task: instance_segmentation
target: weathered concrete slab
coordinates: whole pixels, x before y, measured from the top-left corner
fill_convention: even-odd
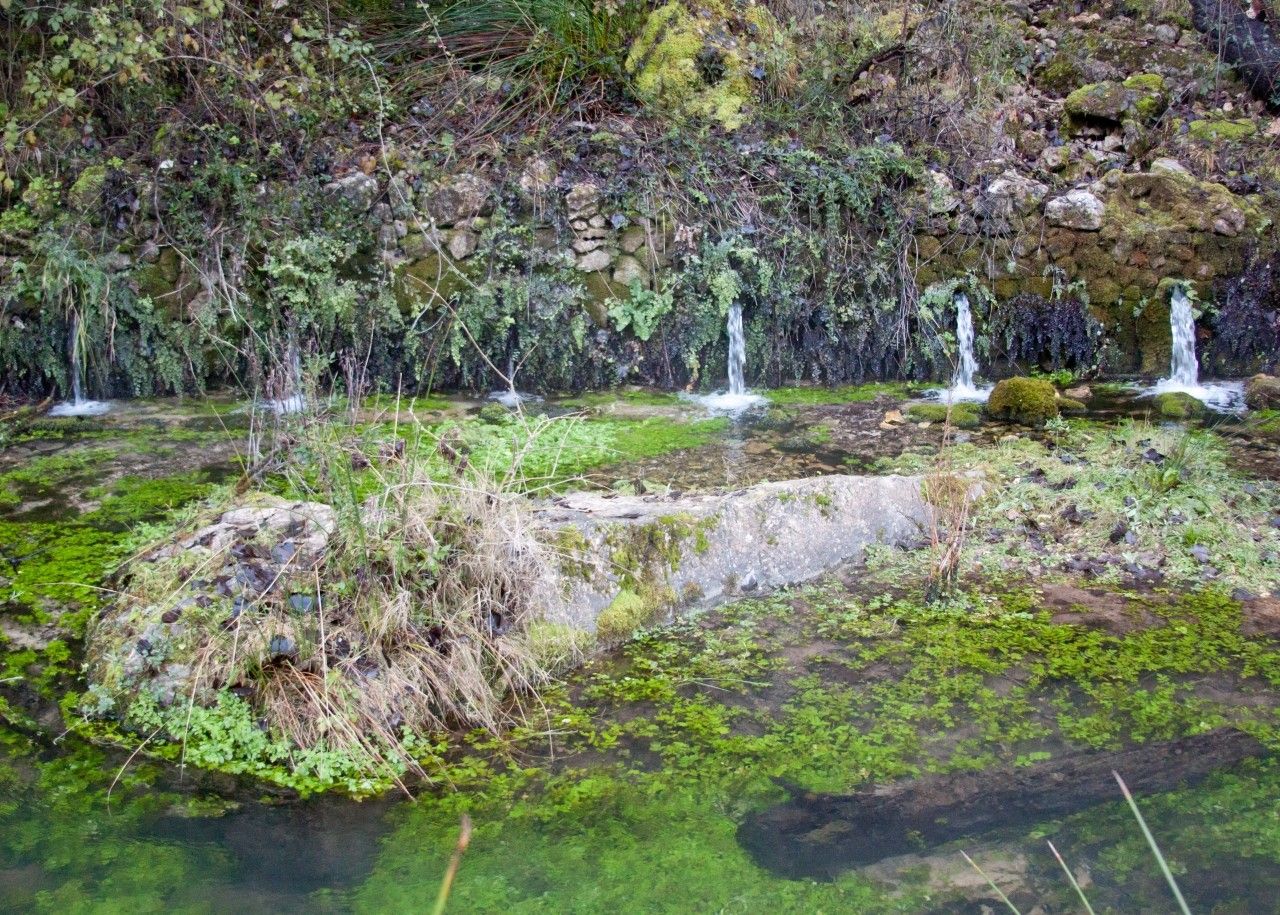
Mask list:
[[[725,494],[625,496],[587,493],[568,494],[538,508],[538,519],[547,527],[565,573],[564,602],[548,608],[548,619],[592,630],[617,604],[620,594],[640,625],[683,610],[711,606],[738,596],[758,594],[811,579],[847,562],[859,560],[869,544],[898,544],[918,539],[931,522],[932,511],[921,495],[921,478],[898,476],[861,477],[840,475],[798,480],[769,482]],[[621,636],[624,620],[607,618],[598,628]]]

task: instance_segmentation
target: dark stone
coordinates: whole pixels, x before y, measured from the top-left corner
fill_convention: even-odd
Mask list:
[[[284,636],[274,636],[269,643],[269,650],[272,660],[291,660],[297,658],[297,646],[293,640]]]
[[[290,595],[288,599],[288,604],[291,611],[300,615],[309,615],[317,612],[319,606],[319,602],[316,596],[309,594],[296,593]]]

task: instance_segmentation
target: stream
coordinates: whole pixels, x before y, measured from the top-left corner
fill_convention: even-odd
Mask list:
[[[0,730],[0,910],[112,912],[424,911],[432,906],[465,811],[475,826],[448,909],[460,912],[993,912],[990,885],[959,856],[965,850],[1022,911],[1079,912],[1079,901],[1045,843],[1052,840],[1098,912],[1174,911],[1172,899],[1135,821],[1120,799],[1029,828],[1024,824],[798,880],[766,867],[739,839],[739,823],[797,791],[845,792],[869,782],[1007,763],[1033,766],[1083,739],[1105,744],[1109,733],[1191,732],[1240,708],[1274,721],[1279,694],[1257,670],[1280,672],[1271,643],[1240,640],[1241,625],[1280,636],[1272,605],[1197,596],[1048,585],[1033,598],[1053,619],[1036,616],[1021,583],[983,593],[1007,613],[912,610],[856,569],[778,595],[755,597],[642,636],[590,663],[546,696],[544,708],[506,741],[475,737],[441,757],[431,785],[357,802],[328,794],[303,800],[263,784],[95,745],[60,730],[56,706],[27,665],[98,599],[91,587],[158,519],[237,475],[247,419],[232,400],[131,402],[104,416],[53,420],[6,446],[0,461],[0,547],[7,564],[5,717],[15,725]],[[800,399],[711,425],[700,445],[571,467],[580,484],[634,490],[734,488],[765,480],[848,472],[887,472],[934,455],[943,444],[940,424],[885,420],[903,396],[882,393],[830,402]],[[1211,776],[1199,785],[1138,800],[1194,912],[1280,913],[1280,765],[1265,755]],[[591,404],[583,423],[702,422],[694,406],[672,399],[635,397]],[[1214,416],[1207,423],[1229,437],[1233,465],[1253,477],[1275,476],[1276,445],[1233,436],[1238,418]],[[1136,388],[1098,390],[1089,401],[1089,419],[1108,425],[1147,414]],[[958,434],[961,442],[990,447],[1026,431],[991,423]],[[432,416],[471,418],[481,405],[460,399],[435,404]],[[69,646],[51,677],[75,678],[74,646]],[[1067,675],[1051,659],[1078,657],[1084,672]],[[550,402],[550,413],[580,410],[581,404]],[[1146,642],[1135,619],[1164,634]],[[385,425],[385,408],[364,418]]]

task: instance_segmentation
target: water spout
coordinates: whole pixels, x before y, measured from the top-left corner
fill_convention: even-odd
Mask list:
[[[984,402],[989,398],[991,386],[978,386],[975,380],[978,368],[975,352],[975,332],[971,304],[965,292],[957,292],[954,298],[957,313],[956,338],[959,352],[957,364],[951,386],[937,394],[939,400],[946,403],[963,402]]]
[[[1168,380],[1189,389],[1198,388],[1199,378],[1199,365],[1196,353],[1195,325],[1193,312],[1190,299],[1183,287],[1179,286],[1173,290],[1171,298],[1171,321],[1172,343],[1171,374]]]
[[[735,301],[729,310],[727,330],[729,340],[728,359],[728,369],[729,395],[734,396],[741,396],[746,394],[744,371],[746,358],[742,311],[740,304]]]
[[[60,402],[50,409],[48,415],[54,417],[82,417],[102,415],[110,410],[110,403],[86,399],[83,392],[83,362],[78,318],[73,316],[69,334],[68,347],[68,372],[71,382],[72,400]]]
[[[692,398],[715,413],[739,414],[750,408],[764,403],[764,397],[748,392],[745,381],[746,352],[742,305],[735,300],[729,308],[726,327],[728,339],[728,391]]]
[[[1199,364],[1196,349],[1196,327],[1192,303],[1185,287],[1178,285],[1172,291],[1170,301],[1170,317],[1172,344],[1170,375],[1147,391],[1147,396],[1168,393],[1185,393],[1222,412],[1241,412],[1243,408],[1243,385],[1238,382],[1201,383],[1199,377]]]

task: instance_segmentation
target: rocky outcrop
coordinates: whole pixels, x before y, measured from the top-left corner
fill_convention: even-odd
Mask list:
[[[1280,410],[1280,378],[1259,373],[1248,380],[1245,390],[1245,399],[1248,407],[1255,410]]]

